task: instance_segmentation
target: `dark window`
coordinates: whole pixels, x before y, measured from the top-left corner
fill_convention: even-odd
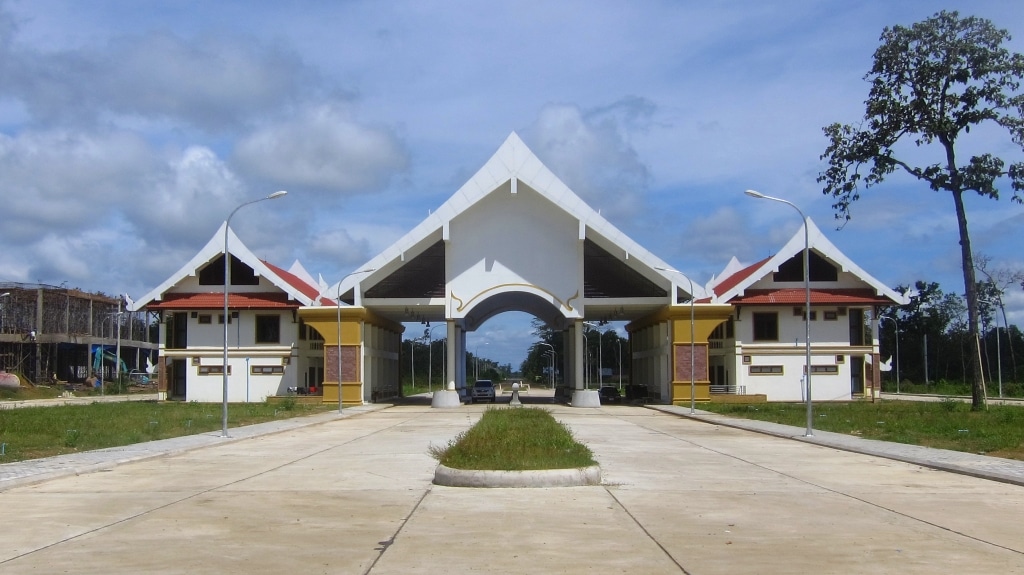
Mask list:
[[[298,336],[299,340],[306,340],[307,338],[306,331],[307,327],[304,320],[300,319],[299,321]]]
[[[256,315],[256,332],[255,337],[256,343],[280,343],[280,315]]]
[[[284,373],[284,366],[254,366],[256,365],[250,367],[250,373],[253,375],[279,375]]]
[[[809,255],[810,281],[833,282],[838,280],[838,269],[812,250]],[[773,281],[778,282],[803,282],[803,253],[802,251],[779,266],[779,271],[773,274]]]
[[[198,323],[201,324],[211,324],[212,322],[212,316],[208,314],[202,314],[198,316]]]
[[[178,312],[169,316],[166,328],[168,337],[168,347],[172,349],[183,349],[187,347],[187,334],[188,314],[183,312]]]
[[[776,312],[769,313],[753,313],[753,337],[754,341],[778,341],[778,316]]]
[[[865,345],[865,327],[863,309],[857,308],[851,308],[848,312],[849,320],[850,344],[856,346]]]
[[[199,366],[197,371],[199,375],[223,375],[223,365],[202,365],[204,366]],[[228,375],[231,375],[232,370],[230,364],[228,367]]]
[[[239,285],[254,286],[259,284],[259,278],[255,274],[254,270],[234,256],[231,256],[231,285]],[[223,254],[207,265],[199,272],[199,281],[200,285],[224,285],[224,261]]]
[[[768,374],[779,375],[783,374],[783,366],[779,365],[761,365],[757,366],[749,366],[749,373],[752,375],[761,375]]]

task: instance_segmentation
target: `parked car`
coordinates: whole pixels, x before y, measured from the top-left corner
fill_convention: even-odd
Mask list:
[[[472,387],[471,398],[472,402],[488,401],[492,403],[496,402],[496,396],[494,384],[491,380],[477,380]]]
[[[601,386],[599,389],[599,397],[602,404],[609,403],[617,403],[621,402],[622,398],[617,387],[613,386]]]

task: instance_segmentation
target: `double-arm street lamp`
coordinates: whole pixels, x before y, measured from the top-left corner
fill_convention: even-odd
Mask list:
[[[551,389],[554,390],[555,386],[555,367],[556,353],[554,349],[553,345],[545,342],[538,342],[538,345],[542,345],[546,346],[550,348],[551,354],[551,372],[550,376],[551,382]]]
[[[222,437],[228,437],[228,337],[230,274],[230,265],[231,255],[229,251],[228,241],[231,219],[238,210],[248,205],[267,200],[275,199],[286,195],[287,191],[277,191],[265,197],[245,202],[237,206],[229,215],[225,223],[224,234],[224,278],[223,301],[223,361],[222,370],[223,374],[222,393]]]
[[[806,392],[805,396],[806,402],[806,427],[805,436],[813,437],[812,415],[811,354],[810,332],[811,310],[810,303],[809,258],[809,227],[807,217],[795,204],[783,199],[765,195],[757,191],[747,189],[744,194],[754,198],[770,200],[788,205],[798,212],[803,222],[805,245],[803,255],[803,267],[805,294],[805,307],[804,311],[805,329],[805,372]]]

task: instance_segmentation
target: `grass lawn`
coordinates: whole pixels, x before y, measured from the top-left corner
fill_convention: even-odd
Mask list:
[[[971,412],[970,405],[952,400],[929,402],[884,400],[879,402],[819,403],[813,406],[813,427],[820,430],[854,435],[872,439],[968,452],[1019,460],[1024,460],[1024,407],[991,405],[988,411]],[[711,403],[701,406],[705,410],[727,415],[774,422],[804,428],[806,424],[806,404],[721,404]]]
[[[567,427],[545,410],[537,408],[491,408],[486,410],[478,423],[458,436],[443,448],[432,447],[431,452],[444,466],[456,469],[473,470],[522,470],[567,469],[586,467],[596,464],[589,449],[575,440]]]
[[[0,441],[4,455],[0,456],[0,463],[4,463],[72,453],[219,430],[222,424],[222,404],[171,402],[135,401],[125,402],[10,409],[0,409]],[[228,423],[233,427],[307,415],[337,409],[329,405],[305,405],[286,401],[275,405],[264,403],[229,404]]]

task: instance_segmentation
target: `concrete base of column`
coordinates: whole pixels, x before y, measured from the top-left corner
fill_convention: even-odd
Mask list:
[[[462,405],[458,392],[454,390],[442,390],[433,392],[433,395],[431,403],[432,408],[450,408],[459,407]]]
[[[592,408],[601,407],[600,398],[597,390],[574,390],[571,401],[571,407],[583,407]]]

